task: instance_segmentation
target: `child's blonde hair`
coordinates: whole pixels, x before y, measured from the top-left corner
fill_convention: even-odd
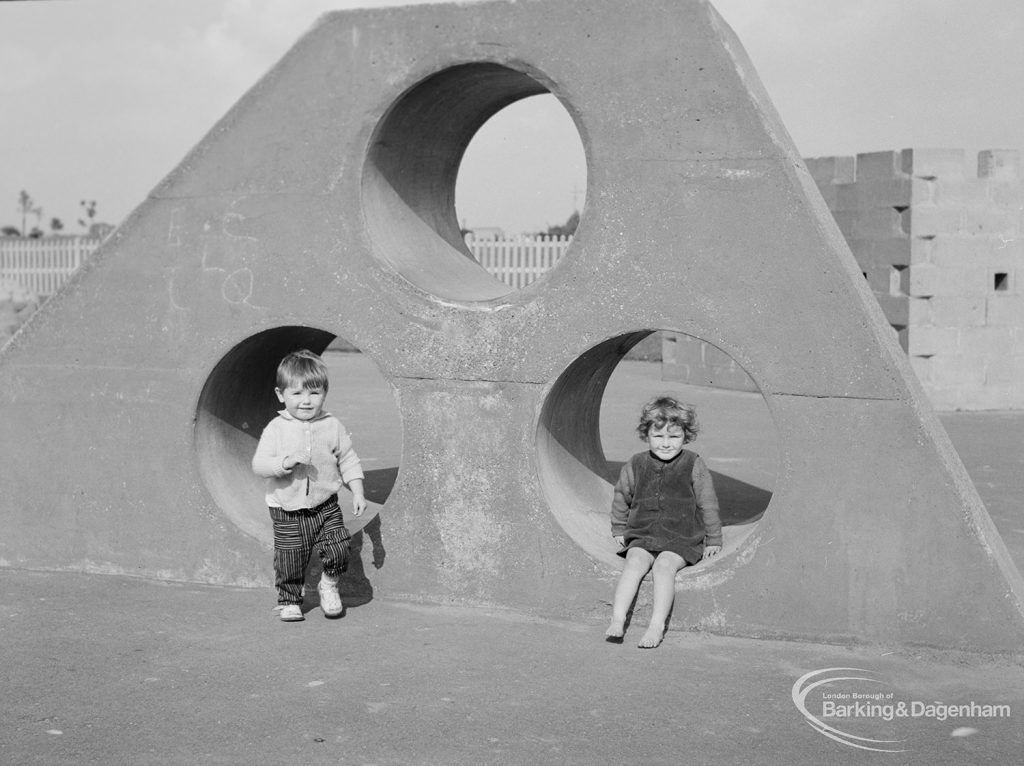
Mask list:
[[[670,396],[658,396],[645,404],[641,411],[640,420],[636,430],[641,441],[647,441],[650,428],[662,428],[667,425],[680,427],[684,433],[684,444],[695,440],[700,429],[697,419],[695,406],[683,403]]]
[[[321,357],[306,349],[302,349],[291,353],[285,356],[278,365],[276,376],[277,387],[282,390],[293,385],[297,388],[306,388],[328,390],[328,370]]]

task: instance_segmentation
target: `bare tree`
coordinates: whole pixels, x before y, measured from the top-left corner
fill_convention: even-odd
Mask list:
[[[21,214],[21,232],[27,231],[26,219],[29,214],[33,214],[37,216],[37,222],[41,217],[43,211],[41,207],[36,205],[30,194],[25,190],[21,190],[18,197],[17,211]]]
[[[96,215],[97,202],[94,200],[82,200],[80,203],[86,217],[83,221],[82,217],[77,222],[88,231]]]

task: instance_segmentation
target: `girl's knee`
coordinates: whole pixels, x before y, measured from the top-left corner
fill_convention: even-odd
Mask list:
[[[632,569],[641,569],[646,573],[650,568],[655,559],[652,554],[641,548],[635,547],[627,550],[626,559],[626,567]]]
[[[673,576],[681,569],[686,566],[686,561],[680,556],[668,551],[666,551],[659,554],[653,563],[652,569],[656,574],[660,573]]]

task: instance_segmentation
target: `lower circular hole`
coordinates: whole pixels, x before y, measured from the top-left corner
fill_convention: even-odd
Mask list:
[[[778,463],[778,435],[764,399],[745,371],[741,374],[750,385],[724,387],[705,385],[718,377],[709,378],[705,360],[718,354],[731,357],[704,340],[679,333],[644,330],[615,337],[590,349],[574,361],[554,383],[541,410],[537,443],[540,480],[550,509],[566,532],[591,556],[612,566],[622,566],[610,530],[610,512],[614,484],[624,463],[633,454],[647,448],[635,431],[642,405],[658,394],[667,394],[696,406],[701,433],[687,448],[701,455],[711,470],[720,504],[723,524],[723,555],[735,550],[767,509],[774,489]],[[678,347],[670,347],[674,357],[663,361],[662,346],[683,341],[692,364],[681,364]],[[707,564],[682,569],[680,577]]]
[[[364,486],[369,508],[359,519],[352,518],[345,500],[341,503],[350,532],[356,532],[374,521],[396,480],[401,452],[401,420],[390,385],[370,359],[349,342],[321,329],[298,326],[287,326],[264,331],[241,342],[224,356],[209,375],[198,402],[195,427],[195,442],[201,478],[219,509],[243,531],[270,546],[274,538],[265,502],[263,481],[252,472],[251,463],[262,430],[282,407],[274,392],[277,365],[286,354],[304,348],[322,355],[330,375],[326,409],[339,418],[351,434],[365,474]]]

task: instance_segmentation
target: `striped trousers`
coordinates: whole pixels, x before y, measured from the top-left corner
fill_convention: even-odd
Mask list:
[[[336,578],[347,568],[350,535],[345,527],[337,496],[333,494],[328,500],[313,509],[294,511],[287,511],[277,507],[269,507],[273,526],[275,583],[278,593],[278,604],[301,604],[305,573],[312,555],[315,550],[321,559],[324,573],[329,577]]]

